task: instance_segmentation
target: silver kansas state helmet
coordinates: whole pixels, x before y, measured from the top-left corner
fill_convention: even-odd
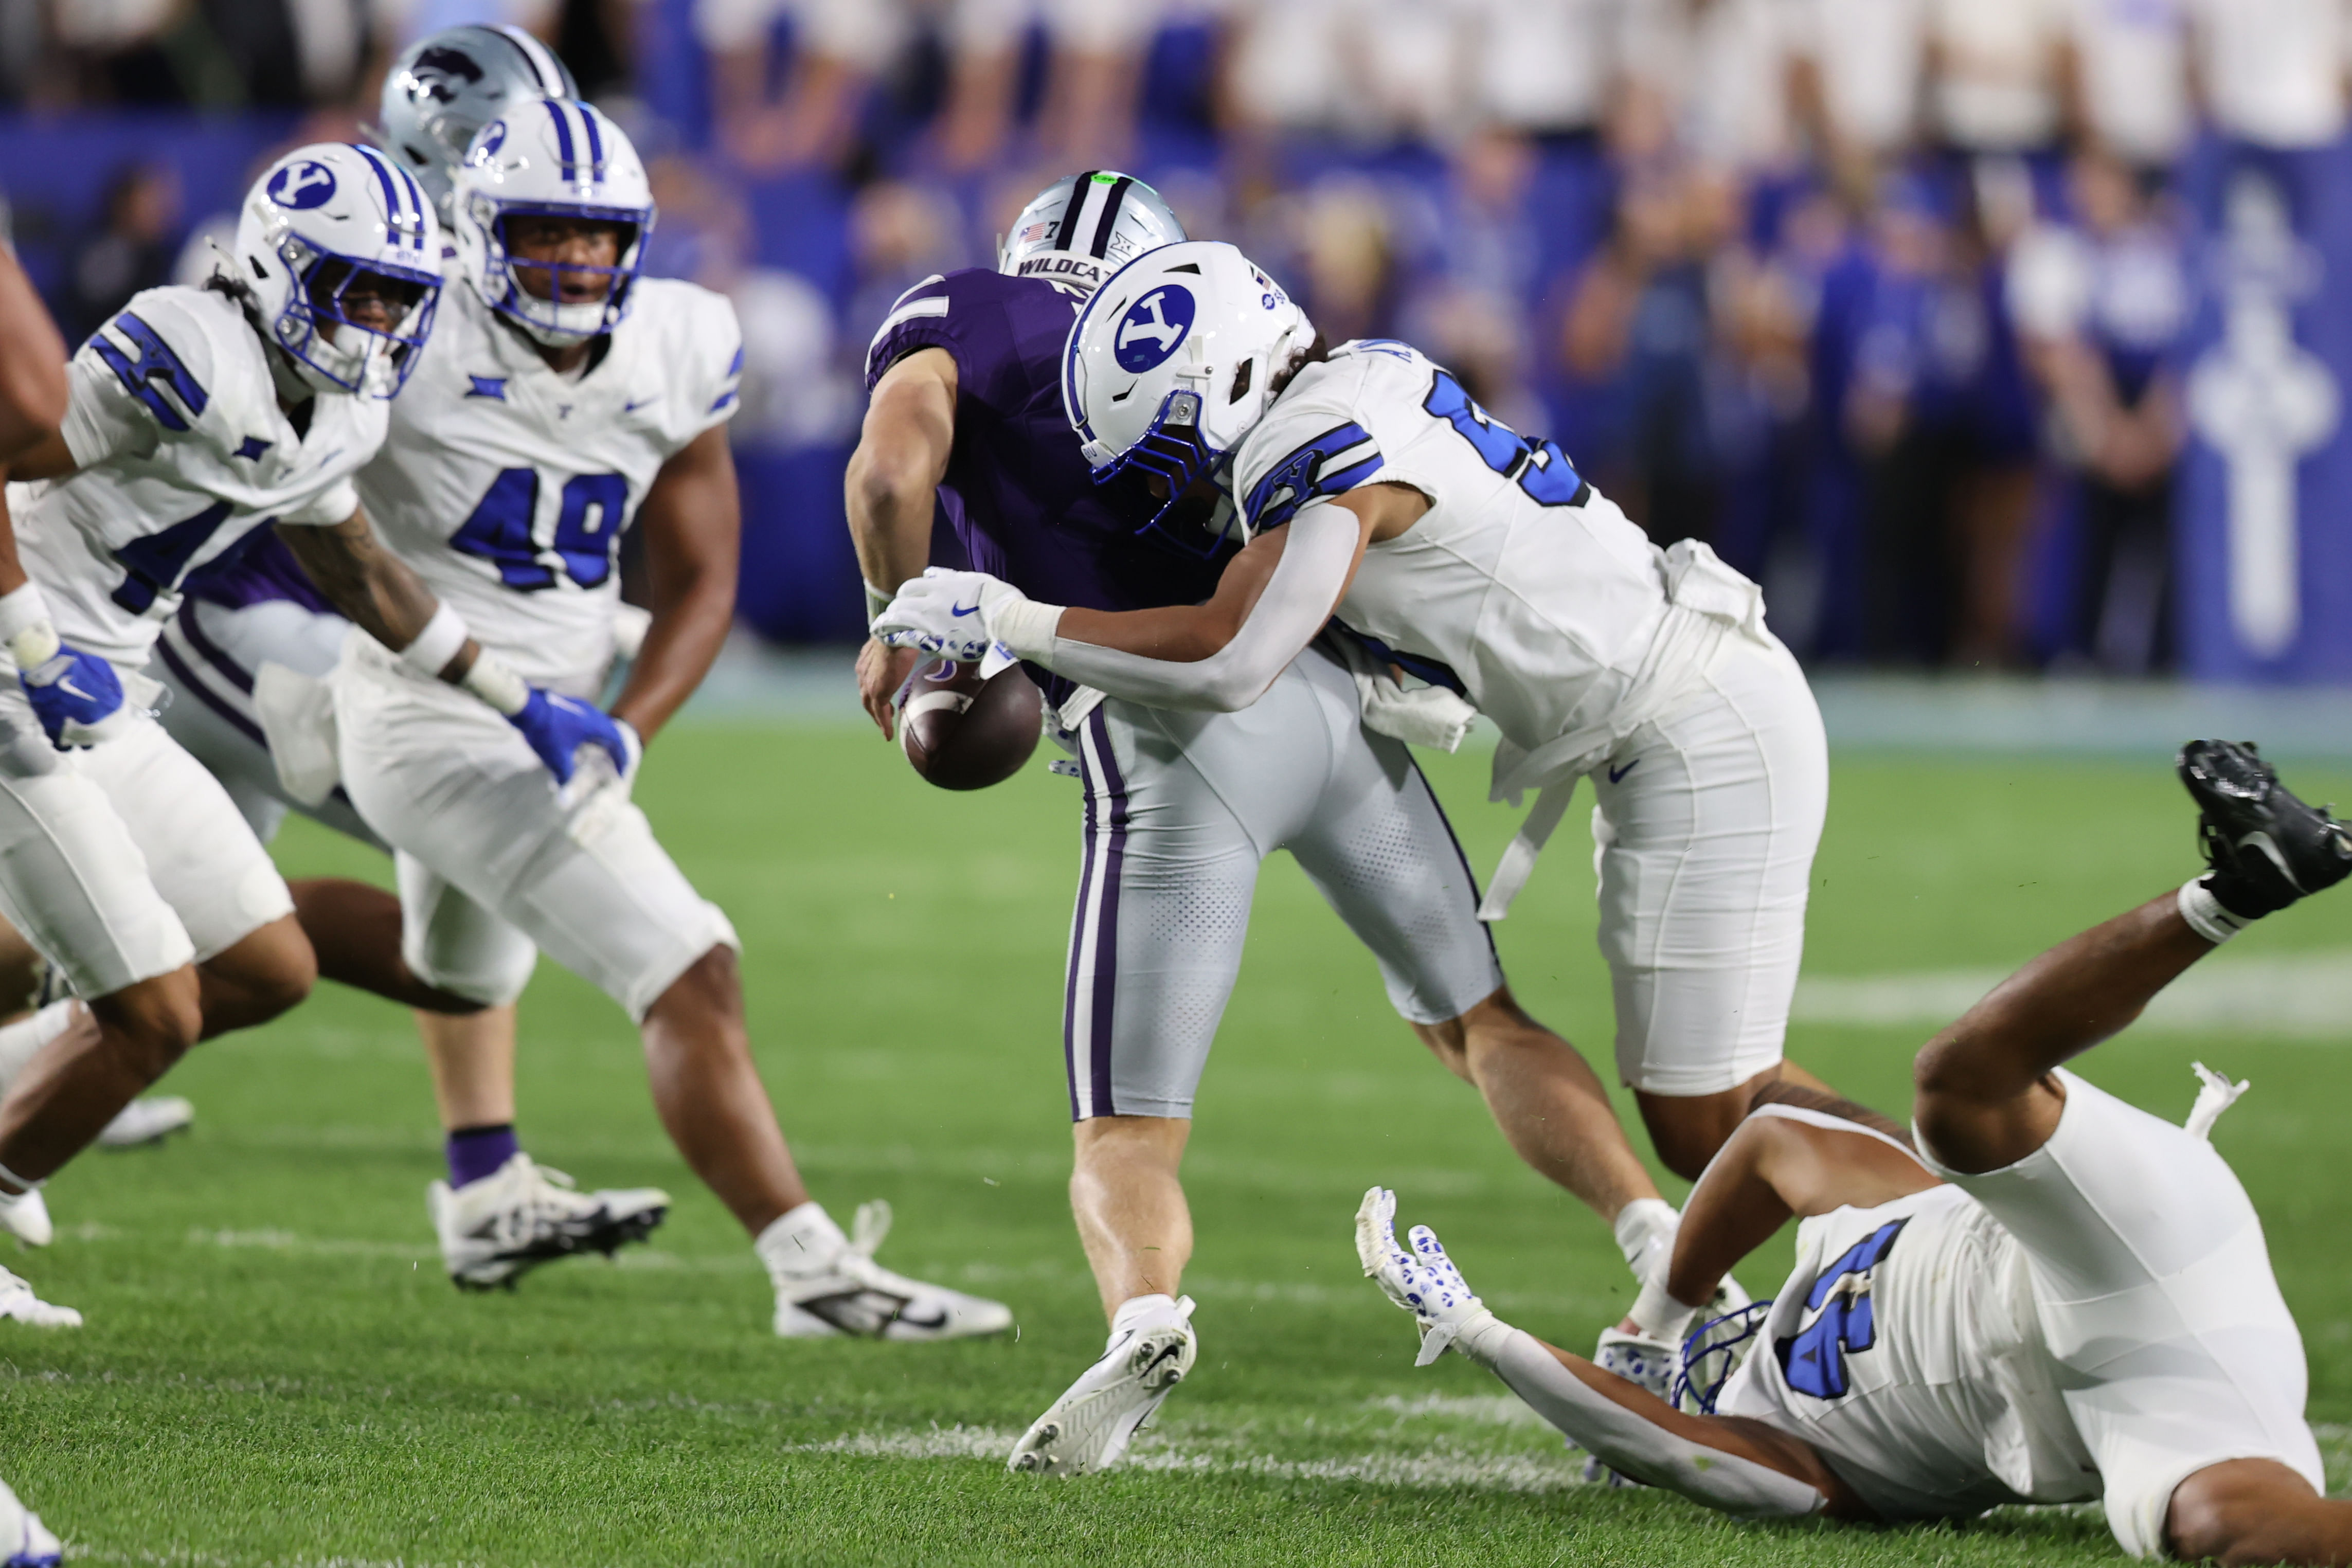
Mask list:
[[[1129,175],[1111,171],[1088,171],[1056,181],[1024,206],[1000,248],[997,270],[1005,275],[1041,277],[1087,296],[1121,267],[1144,252],[1188,238],[1182,225],[1157,191]]]
[[[429,192],[444,222],[450,220],[454,171],[481,128],[526,100],[578,96],[574,81],[559,58],[530,33],[512,26],[464,25],[437,31],[413,44],[397,57],[384,80],[380,107],[383,142]]]

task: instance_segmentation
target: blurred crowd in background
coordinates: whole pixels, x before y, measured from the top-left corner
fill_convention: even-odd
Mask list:
[[[1327,337],[1400,336],[1451,366],[1498,419],[1559,439],[1579,468],[1662,541],[1696,535],[1764,584],[1775,629],[1811,661],[2162,673],[2175,661],[2175,474],[2193,422],[2186,348],[2222,308],[2205,257],[2224,233],[2294,261],[2297,238],[2338,222],[2352,36],[2345,0],[0,0],[0,130],[106,112],[128,125],[250,124],[253,159],[295,137],[358,134],[391,52],[456,21],[513,21],[544,37],[647,153],[662,213],[647,267],[731,294],[746,329],[747,618],[778,637],[855,636],[859,599],[840,522],[839,475],[863,406],[863,347],[897,293],[932,272],[988,262],[1008,216],[1056,173],[1108,165],[1150,179],[1198,236],[1233,239],[1297,293]],[[139,287],[202,272],[245,165],[198,211],[186,169],[131,141],[78,212],[0,159],[19,240],[69,335],[87,332]]]

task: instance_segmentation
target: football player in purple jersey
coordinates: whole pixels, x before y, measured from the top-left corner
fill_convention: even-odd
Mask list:
[[[1378,959],[1391,1002],[1440,1060],[1479,1091],[1521,1157],[1609,1218],[1637,1276],[1666,1256],[1676,1220],[1629,1145],[1597,1077],[1574,1049],[1517,1007],[1477,912],[1479,892],[1435,798],[1401,740],[1363,727],[1359,685],[1343,652],[1319,645],[1304,653],[1255,705],[1234,714],[1172,712],[1117,701],[1033,667],[1084,789],[1081,874],[1066,977],[1064,1045],[1076,1143],[1072,1206],[1112,1330],[1103,1355],[1029,1428],[1011,1455],[1012,1469],[1071,1476],[1116,1464],[1136,1429],[1195,1364],[1192,1301],[1178,1293],[1193,1238],[1179,1174],[1197,1084],[1238,969],[1259,864],[1286,848]],[[1131,611],[1199,601],[1212,595],[1228,557],[1205,532],[1168,526],[1143,531],[1117,487],[1096,486],[1061,407],[1061,353],[1080,305],[1101,280],[1134,256],[1186,236],[1151,188],[1114,171],[1088,172],[1055,183],[1018,216],[993,272],[977,268],[929,278],[901,296],[876,335],[866,362],[872,402],[846,483],[848,512],[872,612],[928,567],[936,506],[973,566],[1056,603]],[[860,695],[886,737],[915,654],[868,643],[859,661]]]

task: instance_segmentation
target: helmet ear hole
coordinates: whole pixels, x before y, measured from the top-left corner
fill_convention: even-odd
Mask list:
[[[1253,382],[1255,355],[1243,361],[1237,367],[1228,396],[1229,404],[1238,402],[1250,392]]]

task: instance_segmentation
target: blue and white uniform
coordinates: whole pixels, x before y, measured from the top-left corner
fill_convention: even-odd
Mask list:
[[[383,544],[465,619],[475,639],[536,686],[593,700],[618,653],[620,539],[664,465],[695,438],[733,415],[742,351],[733,310],[724,298],[684,281],[637,279],[628,310],[574,376],[559,374],[468,286],[449,288],[432,342],[396,404],[383,452],[358,476],[359,493]],[[485,705],[359,637],[348,640],[333,685],[341,786],[370,827],[395,850],[406,962],[427,984],[489,1004],[514,1000],[527,983],[540,949],[605,990],[637,1019],[694,961],[736,936],[722,912],[694,891],[635,806],[606,790],[574,812],[519,730]]]
[[[1037,669],[1086,787],[1080,875],[1065,988],[1065,1053],[1074,1119],[1112,1114],[1186,1117],[1239,969],[1255,883],[1265,858],[1286,848],[1377,959],[1391,1003],[1406,1019],[1431,1024],[1460,1016],[1504,984],[1491,941],[1475,916],[1479,893],[1443,811],[1403,744],[1363,728],[1354,677],[1319,646],[1291,661],[1255,706],[1236,714],[1182,712],[1102,696]],[[1042,599],[1114,612],[1192,602],[1209,597],[1229,556],[1191,553],[1155,534],[1143,536],[1093,481],[1059,401],[1059,361],[1079,300],[1041,279],[970,269],[927,280],[899,298],[868,350],[868,385],[908,354],[938,348],[956,361],[955,440],[939,500],[972,564]]]
[[[1801,1222],[1795,1268],[1770,1309],[1758,1343],[1718,1396],[1717,1413],[1758,1419],[1808,1441],[1884,1519],[1968,1516],[2004,1503],[2101,1500],[2116,1541],[2134,1556],[2162,1555],[2171,1492],[2192,1473],[2232,1458],[2274,1458],[2325,1490],[2319,1452],[2304,1416],[2308,1375],[2302,1339],[2279,1291],[2255,1210],[2229,1166],[2203,1136],[2131,1106],[2062,1069],[2067,1101],[2051,1140],[2018,1165],[1975,1176],[1935,1168],[1950,1182],[1873,1208],[1843,1208]]]
[[[351,477],[383,441],[388,405],[375,397],[318,394],[299,426],[281,409],[268,349],[237,304],[217,292],[168,287],[142,293],[79,351],[69,369],[71,398],[62,434],[79,471],[60,481],[10,487],[10,507],[21,556],[66,642],[112,662],[135,706],[152,706],[156,685],[143,673],[160,630],[180,605],[183,579],[224,556],[271,520],[284,527],[341,525],[358,507]],[[291,913],[291,899],[266,852],[219,784],[156,724],[142,719],[119,737],[71,755],[52,751],[6,664],[0,717],[13,735],[0,765],[0,909],[84,998],[96,998],[221,952],[262,925]]]
[[[1601,948],[1613,976],[1619,1072],[1630,1086],[1656,1095],[1697,1096],[1732,1090],[1778,1063],[1801,956],[1809,871],[1826,810],[1827,761],[1822,722],[1801,669],[1763,624],[1760,592],[1696,542],[1660,550],[1548,442],[1529,442],[1486,415],[1449,372],[1402,342],[1364,340],[1303,366],[1230,451],[1220,483],[1251,534],[1287,528],[1284,552],[1237,633],[1214,655],[1192,663],[1150,659],[1055,635],[1058,610],[1007,636],[1007,644],[1071,678],[1136,700],[1180,708],[1243,706],[1331,617],[1375,658],[1453,694],[1498,726],[1493,798],[1543,794],[1496,873],[1481,915],[1500,919],[1582,778],[1593,779]],[[1363,550],[1357,516],[1328,500],[1369,484],[1410,486],[1429,507],[1406,530]],[[1131,353],[1137,371],[1100,374],[1086,397],[1183,360],[1171,350],[1199,339],[1171,326],[1159,354]],[[1140,313],[1183,285],[1160,286],[1096,335],[1160,336]],[[1267,310],[1282,298],[1265,283]]]

